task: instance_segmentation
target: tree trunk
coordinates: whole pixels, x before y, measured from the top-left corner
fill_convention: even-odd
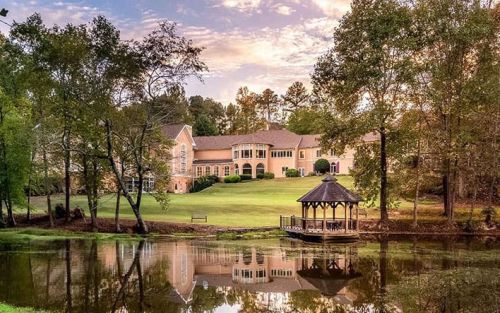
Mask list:
[[[0,228],[6,227],[5,226],[5,222],[3,214],[3,206],[1,198],[1,194],[0,197]]]
[[[116,178],[120,185],[120,187],[124,195],[132,209],[137,221],[139,227],[138,231],[141,233],[147,233],[148,229],[143,219],[140,211],[140,207],[135,203],[132,197],[126,188],[125,184],[117,168],[113,157],[112,134],[112,125],[110,120],[106,120],[107,136],[107,147],[108,159]]]
[[[71,155],[70,150],[70,131],[66,128],[64,132],[63,142],[64,150],[64,161],[65,183],[65,202],[66,218],[66,222],[69,222],[70,218],[70,195],[71,193],[70,170]]]
[[[26,217],[29,222],[31,219],[31,206],[32,186],[32,180],[33,170],[33,166],[35,155],[34,151],[32,149],[31,153],[29,174],[28,181],[28,186],[27,205],[27,215]]]
[[[388,222],[389,216],[388,217],[387,198],[387,166],[386,143],[386,135],[385,128],[381,126],[380,133],[381,138],[380,145],[380,205],[381,221],[383,224]]]
[[[121,200],[121,188],[119,182],[117,182],[117,187],[116,185],[117,191],[117,195],[115,211],[115,232],[120,233],[121,231],[121,229],[119,219],[120,208]],[[123,180],[124,171],[124,167],[123,160],[121,160],[120,163],[121,171],[120,175],[122,178]]]
[[[96,232],[97,230],[97,223],[95,214],[95,210],[93,198],[92,180],[89,173],[87,155],[83,153],[82,157],[83,173],[84,183],[86,191],[88,206],[91,218],[91,221],[92,231]]]
[[[42,155],[44,167],[44,190],[46,195],[47,203],[47,211],[49,218],[49,223],[50,227],[54,227],[54,223],[51,204],[51,194],[49,186],[48,169],[48,162],[47,153],[45,147],[43,147],[42,150]]]
[[[416,227],[417,225],[417,215],[419,196],[420,179],[421,155],[421,141],[419,136],[417,144],[417,155],[416,174],[415,195],[414,199],[413,212],[413,226]]]

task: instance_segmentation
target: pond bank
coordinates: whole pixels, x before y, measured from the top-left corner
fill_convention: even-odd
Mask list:
[[[40,229],[41,236],[49,236],[53,235],[61,237],[87,237],[91,235],[99,239],[112,239],[117,236],[128,237],[136,234],[134,220],[121,220],[122,234],[115,233],[114,219],[108,218],[98,218],[98,233],[93,233],[88,220],[76,219],[66,223],[64,219],[56,219],[54,229],[50,228],[47,216],[43,215],[35,215],[29,222],[24,215],[16,216],[17,228],[10,228],[10,231],[26,229]],[[467,225],[465,221],[459,221],[449,224],[445,221],[421,221],[416,228],[412,226],[412,220],[391,220],[382,228],[378,220],[361,220],[360,225],[360,234],[365,235],[412,235],[435,236],[460,236],[467,235],[500,237],[499,224],[495,229],[485,230],[479,223],[473,231],[465,231]],[[280,231],[278,227],[232,227],[202,224],[177,223],[148,221],[147,223],[151,235],[162,235],[185,238],[200,237],[223,239],[245,239],[266,238],[283,236],[284,232]],[[20,234],[36,236],[35,232],[29,231]]]

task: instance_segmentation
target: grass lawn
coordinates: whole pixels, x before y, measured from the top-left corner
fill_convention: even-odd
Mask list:
[[[232,184],[219,183],[199,193],[183,194],[171,194],[168,211],[162,210],[153,197],[146,195],[141,206],[144,218],[149,221],[190,222],[191,212],[207,212],[209,224],[229,226],[278,226],[280,215],[300,215],[300,204],[295,201],[312,188],[321,183],[321,177],[304,177],[302,178],[284,178],[269,180],[258,180]],[[424,200],[420,203],[420,219],[441,219],[441,204],[436,200]],[[100,201],[98,216],[103,217],[114,217],[115,195],[104,195]],[[410,219],[413,205],[411,202],[402,200],[399,205],[399,209],[391,212],[391,218]],[[135,218],[127,202],[123,197],[121,218]],[[32,202],[39,212],[45,212],[45,197],[34,198]],[[72,196],[72,207],[78,205],[83,208],[87,207],[85,196]],[[352,188],[352,178],[348,176],[338,176],[338,181],[348,188]],[[469,209],[464,208],[458,208],[456,214],[457,219],[466,218]],[[367,208],[369,218],[379,218],[379,210],[375,208]],[[53,205],[64,200],[62,195],[55,195]],[[476,218],[480,218],[479,213],[480,209],[475,209]]]

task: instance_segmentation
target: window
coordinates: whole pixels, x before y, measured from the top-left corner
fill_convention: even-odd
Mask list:
[[[256,158],[261,159],[267,158],[266,157],[266,146],[262,144],[256,146]]]
[[[264,174],[265,170],[264,164],[263,163],[259,163],[258,165],[257,163],[256,170],[256,174]]]
[[[339,173],[339,162],[332,162],[330,166],[330,173]]]
[[[301,176],[305,176],[305,169],[303,168],[298,168],[300,175]]]
[[[218,176],[219,176],[219,167],[218,166],[214,166],[214,168],[213,175]]]
[[[300,150],[299,153],[299,159],[305,159],[305,150]]]
[[[203,175],[202,170],[203,172],[203,168],[200,166],[199,165],[196,169],[196,176],[199,177]]]
[[[250,270],[244,269],[246,270],[241,270],[241,276],[244,278],[252,278],[253,274],[252,276],[253,272]]]
[[[238,146],[236,146],[232,148],[233,152],[233,159],[238,159],[239,153]]]
[[[235,164],[235,175],[239,175],[239,168],[238,164]]]
[[[282,167],[282,174],[285,175],[286,175],[286,171],[288,170],[288,167],[284,166],[286,167]]]
[[[186,173],[187,169],[187,154],[186,145],[184,144],[181,145],[180,154],[180,172],[182,173]]]
[[[245,163],[243,166],[242,171],[243,169],[243,175],[252,175],[252,167],[249,163]]]
[[[266,271],[264,270],[260,270],[256,271],[256,277],[258,278],[262,278],[266,277]]]
[[[210,166],[206,166],[205,169],[205,175],[207,176],[211,175],[211,168]]]
[[[271,151],[271,157],[276,158],[291,158],[293,155],[292,150],[273,150],[275,151]]]
[[[321,157],[322,153],[321,154],[321,150],[316,150],[316,157],[319,157],[317,158]]]
[[[249,144],[244,144],[246,145],[242,145],[241,156],[241,158],[252,158],[252,146]]]
[[[230,174],[230,168],[227,164],[225,167],[224,165],[224,176],[229,176]]]

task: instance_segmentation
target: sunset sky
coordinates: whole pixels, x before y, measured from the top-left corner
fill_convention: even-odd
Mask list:
[[[198,94],[207,97],[211,97],[226,104],[234,100],[238,87],[247,85],[252,91],[259,92],[268,87],[282,94],[290,84],[298,79],[309,86],[309,77],[316,59],[320,55],[332,46],[332,31],[343,14],[349,9],[350,0],[160,0],[153,1],[135,0],[112,0],[50,1],[42,0],[24,1],[0,0],[0,6],[9,10],[8,17],[1,20],[10,23],[14,20],[20,22],[34,12],[39,12],[47,24],[86,23],[99,14],[106,15],[120,30],[124,39],[139,39],[157,25],[158,21],[169,20],[177,22],[181,33],[199,46],[205,47],[202,57],[211,71],[204,75],[204,83],[189,81],[185,87],[187,96]],[[9,28],[1,23],[0,30],[5,33]]]

